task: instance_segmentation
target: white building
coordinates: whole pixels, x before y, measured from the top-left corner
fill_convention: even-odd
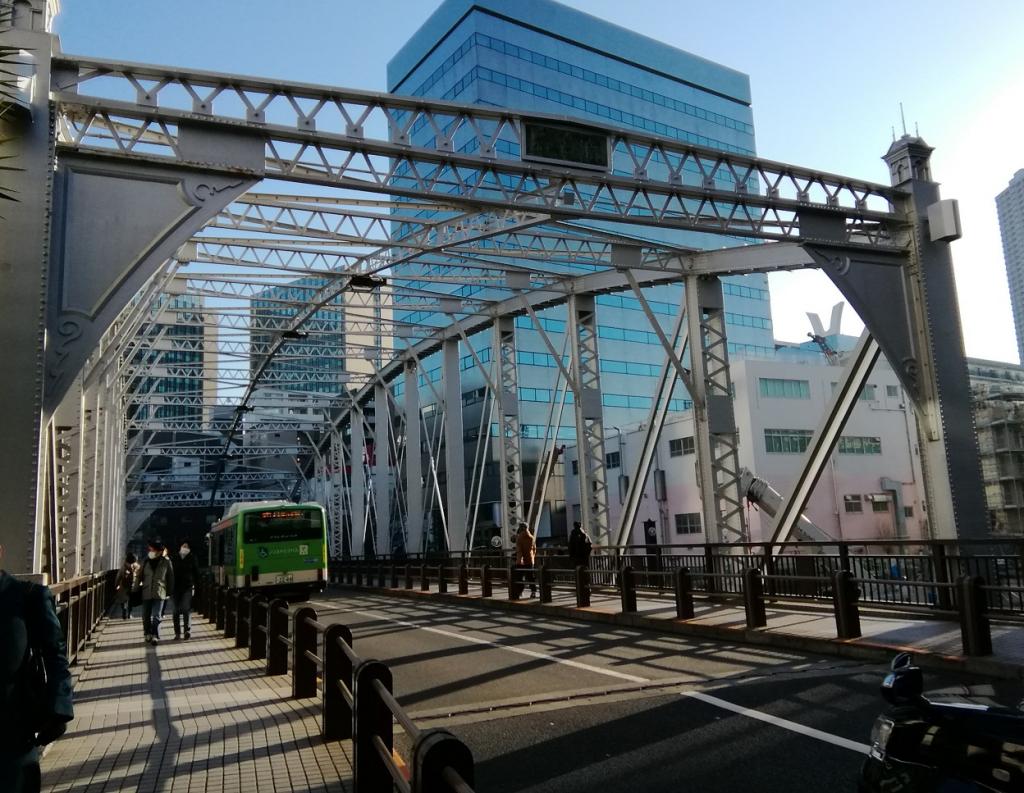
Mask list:
[[[923,485],[913,412],[894,373],[885,363],[878,364],[803,514],[835,540],[922,538],[928,537]],[[819,364],[765,360],[736,360],[730,365],[735,389],[734,407],[740,442],[740,464],[785,494],[790,491],[803,461],[803,452],[824,411],[842,371],[839,367]],[[659,439],[653,466],[629,542],[643,545],[642,527],[647,519],[656,521],[660,543],[705,543],[696,479],[692,412],[665,424]],[[617,525],[627,482],[613,480],[620,472],[632,470],[641,451],[642,427],[605,428],[609,475],[611,527]],[[579,515],[576,448],[566,449],[566,490],[570,515]],[[752,542],[769,537],[773,521],[751,504],[747,514]],[[661,476],[663,471],[665,490],[654,485]]]

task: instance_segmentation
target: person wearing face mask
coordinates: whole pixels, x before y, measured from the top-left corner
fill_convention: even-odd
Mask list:
[[[193,593],[199,579],[199,567],[196,557],[191,552],[188,540],[181,542],[177,556],[172,558],[174,585],[172,600],[173,604],[173,626],[175,639],[190,639],[190,615]]]
[[[171,562],[163,555],[164,545],[156,539],[149,541],[147,556],[138,579],[137,587],[141,592],[143,604],[143,624],[145,641],[153,646],[159,643],[159,624],[162,614],[164,601],[174,593],[174,575]]]

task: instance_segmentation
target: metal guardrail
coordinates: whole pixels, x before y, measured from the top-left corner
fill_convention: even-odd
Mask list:
[[[510,601],[521,599],[526,583],[536,583],[541,603],[552,603],[554,589],[573,588],[577,609],[590,607],[595,577],[612,580],[596,588],[619,596],[621,613],[637,613],[637,593],[642,588],[672,594],[678,620],[694,619],[694,593],[722,600],[741,599],[748,629],[767,627],[767,602],[795,600],[786,593],[796,588],[813,589],[817,600],[831,602],[838,640],[861,638],[860,610],[864,592],[873,587],[900,587],[902,591],[924,590],[933,593],[937,602],[955,604],[955,609],[937,612],[959,621],[964,655],[975,656],[992,654],[990,619],[992,596],[1023,595],[1024,587],[988,585],[981,576],[962,575],[955,581],[899,581],[856,576],[850,569],[839,569],[826,576],[763,572],[762,568],[730,566],[727,571],[708,572],[706,568],[693,571],[684,566],[654,571],[625,564],[614,570],[594,570],[581,566],[572,569],[552,566],[549,556],[534,569],[524,570],[509,564],[495,570],[487,563],[472,567],[464,557],[457,566],[419,564],[420,591],[428,592],[434,583],[438,593],[445,593],[451,572],[456,572],[460,595],[468,594],[470,580],[480,582],[481,597],[492,597],[495,578],[504,584]],[[398,578],[404,578],[406,589],[413,589],[415,567],[409,563],[401,566],[376,560],[349,560],[331,565],[331,582],[358,587],[397,588]]]
[[[321,736],[326,740],[353,740],[354,793],[369,793],[396,788],[405,793],[473,793],[474,763],[470,750],[446,729],[420,730],[393,695],[391,668],[379,660],[361,658],[354,650],[351,630],[345,625],[319,622],[316,610],[308,605],[291,610],[287,601],[220,587],[207,579],[197,588],[196,610],[223,632],[225,638],[233,638],[236,647],[247,648],[251,660],[265,660],[266,675],[292,674],[292,698],[321,697]],[[397,752],[394,745],[394,722],[400,725],[413,743],[408,763]],[[381,586],[398,583],[393,570],[391,580],[375,579]]]
[[[55,599],[57,616],[61,626],[66,643],[69,663],[75,663],[81,650],[85,645],[99,621],[104,615],[113,601],[116,571],[107,571],[63,581],[52,584],[49,588]]]
[[[860,595],[861,603],[881,606],[918,607],[952,612],[959,610],[957,589],[944,586],[966,576],[981,577],[992,586],[984,589],[990,613],[1024,616],[1024,539],[985,540],[873,541],[701,544],[670,544],[650,546],[595,547],[588,565],[593,586],[616,588],[618,572],[626,563],[634,570],[639,591],[666,588],[660,575],[683,567],[689,571],[699,592],[740,595],[742,571],[753,566],[768,576],[784,576],[767,582],[771,597],[827,601],[832,598],[831,584],[833,573],[846,569],[865,582]],[[450,554],[436,553],[351,559],[378,564],[445,566],[450,570],[466,564],[474,568],[485,564],[493,570],[506,569],[512,558],[510,551],[482,548]],[[537,564],[571,573],[573,566],[563,547],[553,546],[538,550]],[[719,578],[717,574],[731,574],[732,578]]]

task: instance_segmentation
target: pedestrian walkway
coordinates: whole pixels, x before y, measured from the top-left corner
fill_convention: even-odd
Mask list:
[[[319,736],[319,700],[290,700],[290,677],[265,677],[262,662],[250,661],[202,619],[195,619],[191,641],[166,640],[154,649],[143,644],[140,620],[105,619],[99,627],[92,652],[86,652],[76,668],[75,717],[66,736],[52,745],[42,761],[44,792],[111,793],[116,790],[143,793],[320,793],[351,790],[350,742],[324,742]]]

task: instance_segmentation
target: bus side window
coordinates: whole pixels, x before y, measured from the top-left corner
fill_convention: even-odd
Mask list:
[[[233,525],[225,529],[223,534],[224,542],[224,548],[223,552],[224,560],[223,564],[233,567],[235,564],[236,542],[237,526]]]

